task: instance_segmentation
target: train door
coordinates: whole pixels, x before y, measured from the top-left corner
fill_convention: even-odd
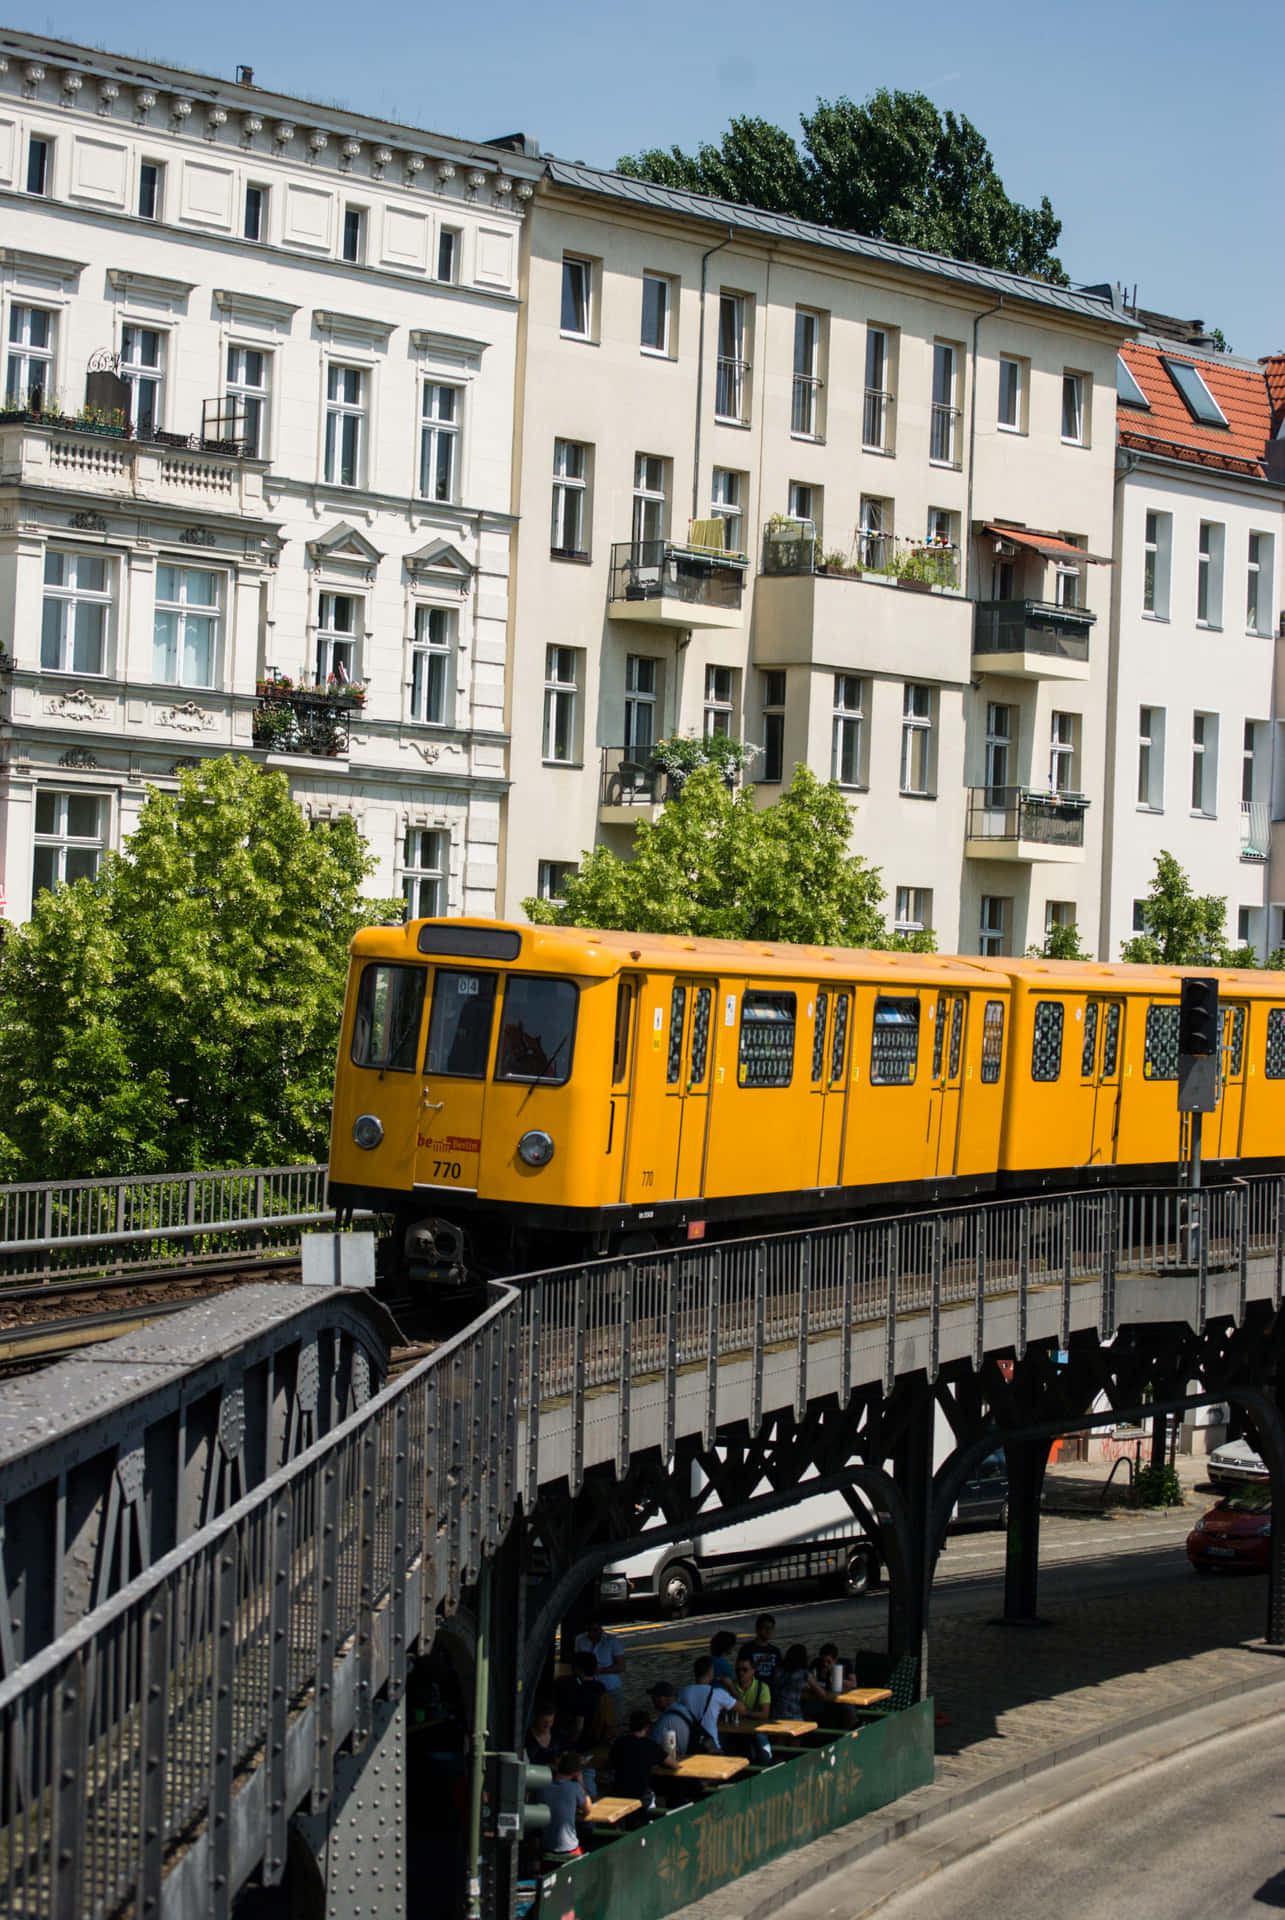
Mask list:
[[[818,1151],[816,1186],[833,1187],[839,1183],[844,1135],[848,1051],[852,1024],[852,989],[816,988],[810,1088],[820,1120],[813,1122]]]
[[[1085,1008],[1081,1071],[1082,1082],[1092,1089],[1091,1129],[1086,1165],[1107,1166],[1116,1164],[1123,1053],[1124,1001],[1119,998],[1089,997]]]
[[[937,998],[933,1045],[932,1084],[926,1172],[949,1178],[956,1170],[967,1009],[967,995],[942,991]]]
[[[675,1175],[673,1194],[676,1199],[698,1196],[702,1193],[714,1023],[713,1016],[715,989],[710,983],[680,978],[672,986],[666,1070],[666,1096],[676,1104],[676,1118],[670,1121],[669,1133],[675,1144]]]
[[[498,983],[497,973],[473,968],[439,966],[434,969],[415,1158],[415,1186],[477,1192],[483,1111]],[[532,1046],[540,1045],[533,1022],[526,1023]]]
[[[1218,1158],[1234,1158],[1240,1155],[1247,1049],[1247,1008],[1244,1003],[1223,1003],[1222,1010],[1221,1093],[1218,1114]]]

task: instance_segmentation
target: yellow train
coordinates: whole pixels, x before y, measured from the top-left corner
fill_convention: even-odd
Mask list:
[[[587,1257],[838,1216],[889,1204],[947,1202],[980,1194],[1172,1178],[1177,1151],[1179,970],[1086,963],[912,955],[441,919],[365,930],[353,944],[336,1079],[330,1162],[330,1202],[341,1211],[363,1206],[392,1217],[394,1263],[414,1277],[445,1284]],[[1224,1090],[1204,1133],[1209,1173],[1285,1168],[1285,973],[1221,972]]]

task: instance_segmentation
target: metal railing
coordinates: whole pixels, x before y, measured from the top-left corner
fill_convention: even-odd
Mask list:
[[[716,377],[715,414],[717,418],[740,423],[745,420],[744,395],[751,364],[739,358],[719,356],[717,362]]]
[[[890,436],[891,412],[894,402],[894,396],[890,391],[866,387],[864,395],[863,426],[863,446],[869,450],[888,451]]]
[[[334,1215],[325,1205],[326,1167],[317,1164],[278,1168],[251,1168],[0,1186],[0,1283],[63,1278],[104,1271],[119,1273],[161,1262],[197,1266],[247,1248],[288,1257],[297,1252],[300,1227],[332,1224]]]
[[[975,607],[973,649],[976,654],[1026,652],[1084,662],[1089,660],[1089,634],[1097,616],[1088,610],[1029,600],[978,602]]]
[[[728,555],[725,559],[710,551],[682,547],[666,540],[612,544],[609,598],[613,601],[646,601],[666,599],[738,610],[742,603],[745,560]]]
[[[791,432],[802,436],[815,437],[818,431],[818,423],[822,382],[817,378],[796,373],[793,377]]]
[[[930,439],[930,459],[935,463],[958,467],[962,465],[960,442],[961,411],[956,407],[933,401],[931,408]]]
[[[1267,801],[1241,801],[1241,860],[1260,862],[1269,858],[1271,838],[1271,808]]]
[[[966,840],[1023,843],[1083,848],[1085,814],[1090,803],[1083,795],[1031,792],[1023,788],[982,786],[969,789]]]
[[[600,807],[660,805],[674,797],[676,791],[672,776],[653,761],[650,747],[621,746],[602,748],[600,779]]]

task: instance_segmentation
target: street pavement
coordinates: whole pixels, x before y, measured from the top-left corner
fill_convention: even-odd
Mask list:
[[[1187,1505],[1158,1513],[1101,1505],[1105,1467],[1054,1467],[1047,1478],[1038,1627],[1000,1625],[1003,1536],[996,1532],[956,1534],[939,1564],[930,1625],[929,1685],[939,1716],[935,1782],[683,1910],[680,1920],[781,1920],[786,1903],[900,1837],[1050,1769],[1195,1709],[1285,1684],[1285,1659],[1262,1647],[1267,1582],[1256,1576],[1198,1578],[1187,1564],[1182,1544],[1197,1515],[1218,1496],[1204,1485],[1203,1461],[1179,1460]],[[641,1622],[621,1634],[630,1660],[624,1699],[630,1705],[661,1674],[681,1684],[690,1676],[690,1660],[723,1625],[740,1635],[751,1631],[756,1604],[730,1612],[703,1612],[664,1626]],[[777,1642],[836,1640],[842,1651],[883,1644],[886,1602],[882,1596],[786,1606],[784,1593],[771,1607],[778,1617]]]

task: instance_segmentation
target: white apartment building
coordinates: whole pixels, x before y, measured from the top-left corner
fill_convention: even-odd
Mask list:
[[[1285,745],[1275,690],[1281,621],[1280,557],[1285,526],[1285,472],[1269,478],[1272,408],[1264,366],[1150,337],[1127,345],[1121,354],[1115,579],[1108,791],[1109,828],[1103,874],[1103,958],[1115,958],[1136,929],[1160,851],[1176,857],[1198,893],[1226,896],[1228,937],[1255,946],[1260,960],[1285,940],[1285,880],[1272,823],[1285,817]]]
[[[509,914],[535,892],[557,896],[567,870],[597,841],[626,853],[639,819],[654,817],[667,791],[651,750],[663,736],[727,732],[759,748],[748,773],[765,804],[779,795],[798,761],[840,781],[854,805],[853,847],[882,868],[890,923],[934,927],[941,948],[1016,954],[1063,918],[1096,946],[1106,744],[1107,581],[1098,562],[1111,556],[1116,347],[1131,327],[1104,299],[551,160],[525,228],[518,472],[521,503],[512,659],[512,776],[502,896]]]
[[[17,32],[0,33],[0,776],[0,875],[12,919],[26,918],[34,888],[89,872],[131,829],[148,783],[165,787],[184,764],[233,750],[282,768],[312,818],[352,812],[378,861],[370,889],[405,896],[415,912],[494,910],[507,765],[505,698],[520,231],[540,168],[526,158],[264,91],[243,69],[236,84]]]

